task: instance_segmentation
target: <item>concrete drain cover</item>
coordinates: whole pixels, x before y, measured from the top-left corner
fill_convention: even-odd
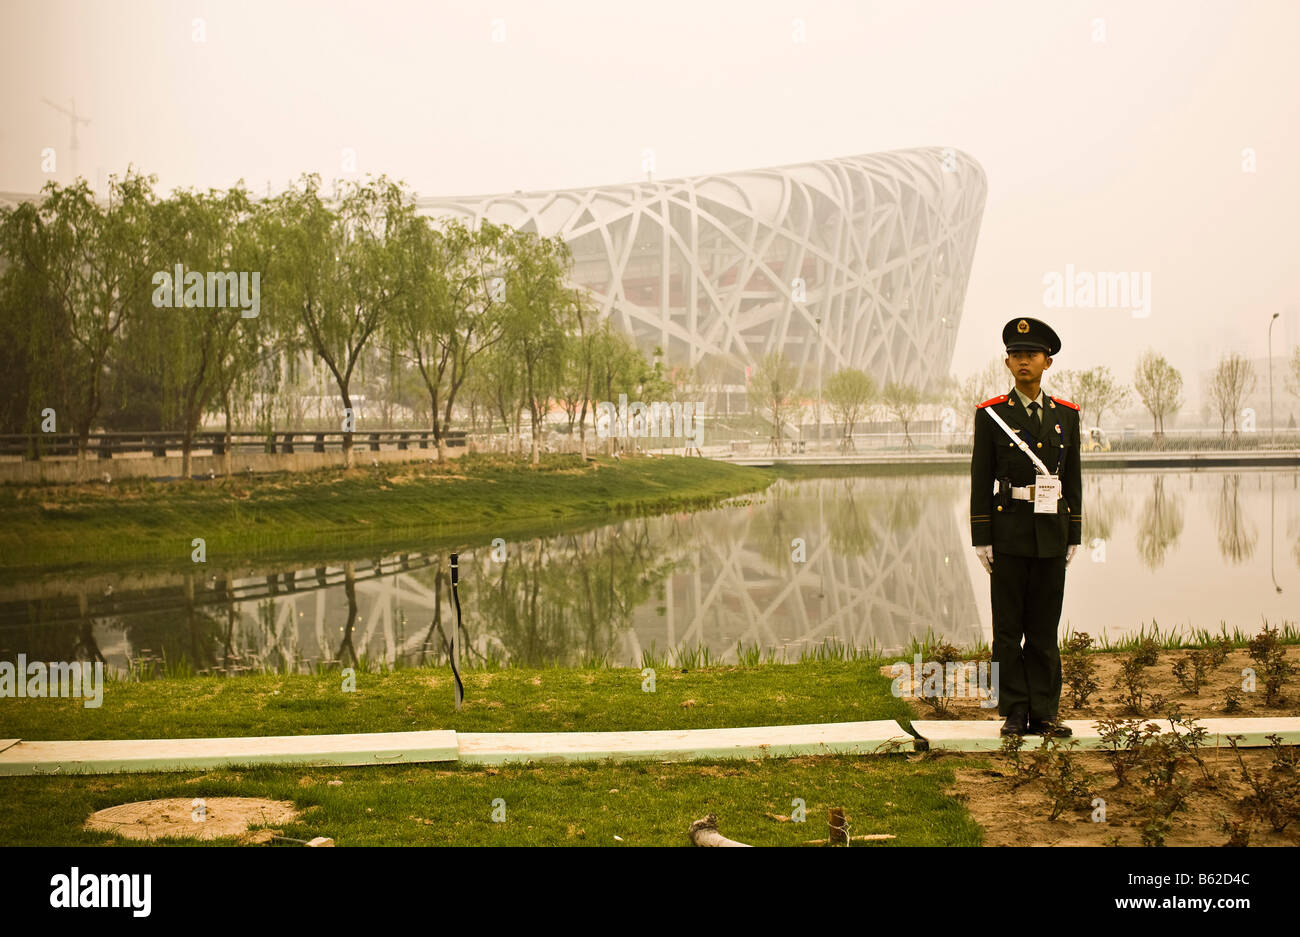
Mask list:
[[[204,840],[238,836],[247,832],[249,825],[284,824],[298,818],[298,811],[291,802],[256,798],[235,797],[185,798],[177,798],[142,801],[106,808],[91,815],[84,826],[87,830],[107,832],[131,839],[152,840],[162,837],[180,837]]]

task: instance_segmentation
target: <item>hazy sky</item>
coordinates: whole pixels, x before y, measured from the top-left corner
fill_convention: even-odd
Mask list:
[[[387,172],[426,196],[585,186],[641,179],[642,150],[654,149],[657,178],[753,168],[922,145],[954,146],[974,155],[988,174],[989,194],[952,368],[962,375],[1000,354],[1001,325],[1011,316],[1038,315],[1055,325],[1064,343],[1057,367],[1111,366],[1127,381],[1141,349],[1157,346],[1189,377],[1228,350],[1264,356],[1269,315],[1284,313],[1274,330],[1275,355],[1300,342],[1300,235],[1295,224],[1300,207],[1300,2],[790,2],[383,2],[187,2],[2,0],[0,22],[6,53],[0,60],[0,190],[35,192],[43,183],[41,149],[55,147],[60,180],[69,176],[68,120],[41,100],[75,104],[92,122],[80,129],[79,171],[90,179],[134,165],[159,176],[160,187],[284,184],[306,170],[339,176],[342,149],[354,148],[359,172]],[[1045,308],[1043,277],[1075,271],[1150,273],[1150,315],[1142,319],[1123,309]],[[1243,172],[1243,149],[1254,150],[1255,172]]]

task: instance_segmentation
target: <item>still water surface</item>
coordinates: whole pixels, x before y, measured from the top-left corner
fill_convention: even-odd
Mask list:
[[[488,544],[467,545],[461,552],[462,657],[467,665],[641,665],[646,652],[659,659],[706,646],[712,659],[734,663],[738,645],[787,659],[835,645],[895,651],[932,632],[962,646],[990,640],[988,578],[969,547],[968,479],[961,476],[867,477],[779,482],[763,495],[704,511],[630,520],[570,534],[505,544],[505,560]],[[0,588],[0,659],[66,660],[103,658],[111,671],[150,670],[158,659],[220,673],[333,665],[404,666],[446,663],[446,641],[455,622],[446,555],[405,554],[349,563],[205,566],[195,574],[85,574]],[[1300,471],[1274,470],[1086,473],[1083,546],[1068,570],[1061,625],[1115,638],[1157,622],[1161,628],[1248,628],[1300,619]]]

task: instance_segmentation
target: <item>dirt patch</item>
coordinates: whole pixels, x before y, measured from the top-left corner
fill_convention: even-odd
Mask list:
[[[1180,705],[1185,713],[1194,718],[1238,718],[1300,716],[1300,678],[1292,677],[1283,689],[1283,705],[1274,708],[1265,705],[1262,674],[1255,692],[1239,692],[1240,707],[1235,713],[1224,710],[1228,688],[1241,689],[1243,668],[1259,669],[1244,648],[1229,651],[1222,665],[1208,671],[1198,693],[1193,693],[1184,688],[1174,675],[1173,667],[1187,652],[1182,650],[1160,650],[1155,664],[1147,668],[1145,673],[1148,691]],[[1099,652],[1088,655],[1096,663],[1098,688],[1081,708],[1073,707],[1068,683],[1063,687],[1059,717],[1063,719],[1094,719],[1107,716],[1135,718],[1123,700],[1123,691],[1116,684],[1127,652]],[[981,708],[979,699],[967,696],[950,699],[948,704],[956,720],[1002,719],[996,708]],[[923,702],[915,694],[907,700],[916,718],[923,719],[945,718]],[[1300,668],[1300,646],[1286,646],[1286,661]],[[892,678],[893,672],[887,664],[880,672]],[[1154,718],[1155,712],[1147,711],[1141,716]]]
[[[1068,756],[1093,777],[1094,796],[1105,800],[1105,822],[1093,821],[1093,807],[1067,809],[1051,821],[1052,800],[1043,781],[1034,780],[1017,785],[1011,757],[996,753],[935,753],[930,756],[954,765],[955,785],[946,792],[960,801],[983,829],[986,846],[1013,846],[1026,845],[1065,846],[1143,845],[1138,806],[1143,796],[1141,784],[1132,779],[1120,788],[1104,752],[1079,751]],[[1187,772],[1194,785],[1182,809],[1172,813],[1166,846],[1223,846],[1229,835],[1220,828],[1224,818],[1240,822],[1244,817],[1237,805],[1251,790],[1241,778],[1236,755],[1230,750],[1214,749],[1203,754],[1207,770],[1214,778],[1214,787],[1208,786],[1195,765]],[[1300,846],[1300,823],[1292,822],[1281,832],[1275,832],[1269,823],[1257,820],[1250,824],[1249,845]],[[1273,759],[1269,749],[1242,750],[1243,760],[1252,773],[1261,774]],[[962,766],[980,759],[992,761],[993,768]]]
[[[248,832],[248,826],[289,823],[300,815],[291,802],[239,797],[217,797],[198,799],[174,798],[136,802],[103,809],[91,815],[84,826],[88,830],[112,833],[129,839],[152,840],[162,837],[182,837],[202,840],[239,836]]]
[[[999,752],[965,753],[944,751],[925,755],[954,766],[955,782],[948,793],[961,802],[984,831],[985,845],[1143,846],[1141,805],[1146,799],[1144,788],[1134,776],[1121,786],[1104,751],[1074,751],[1067,756],[1089,776],[1092,795],[1105,801],[1105,821],[1094,821],[1094,806],[1064,809],[1055,820],[1049,819],[1054,804],[1043,779],[1019,780],[1012,758]],[[1251,845],[1300,845],[1300,819],[1290,822],[1280,833],[1262,818],[1247,819],[1242,803],[1253,791],[1242,777],[1236,754],[1229,749],[1208,749],[1202,753],[1206,773],[1194,764],[1182,770],[1191,787],[1182,808],[1172,814],[1164,843],[1170,846],[1222,846],[1230,839],[1224,823],[1245,823]],[[1255,692],[1238,692],[1239,709],[1229,712],[1225,706],[1228,688],[1241,689],[1243,668],[1259,669],[1245,648],[1230,650],[1221,664],[1207,671],[1198,692],[1192,692],[1175,677],[1174,667],[1187,651],[1160,649],[1155,663],[1145,669],[1145,690],[1181,707],[1188,718],[1203,718],[1300,716],[1300,681],[1293,676],[1284,687],[1282,706],[1267,707],[1261,675]],[[1087,655],[1095,663],[1098,688],[1081,707],[1073,707],[1068,684],[1062,688],[1061,719],[1137,718],[1117,684],[1128,652],[1100,652]],[[981,708],[979,698],[959,697],[947,701],[951,718],[965,720],[1002,720],[996,708]],[[1263,776],[1275,757],[1270,749],[1242,749],[1242,760],[1254,776]],[[945,718],[914,695],[907,699],[916,719]],[[1140,718],[1167,728],[1167,722],[1148,706]],[[1300,660],[1300,648],[1288,645],[1285,658],[1294,665]],[[881,673],[892,678],[894,672],[885,666]],[[991,762],[993,767],[976,766],[980,761]]]

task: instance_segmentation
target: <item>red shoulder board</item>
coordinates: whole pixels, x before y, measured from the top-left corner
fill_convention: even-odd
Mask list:
[[[1059,397],[1052,396],[1051,399],[1058,403],[1069,407],[1077,411],[1079,410],[1078,405]]]
[[[1003,402],[1008,399],[1008,395],[1003,394],[978,404],[977,409],[986,407],[994,404]]]

